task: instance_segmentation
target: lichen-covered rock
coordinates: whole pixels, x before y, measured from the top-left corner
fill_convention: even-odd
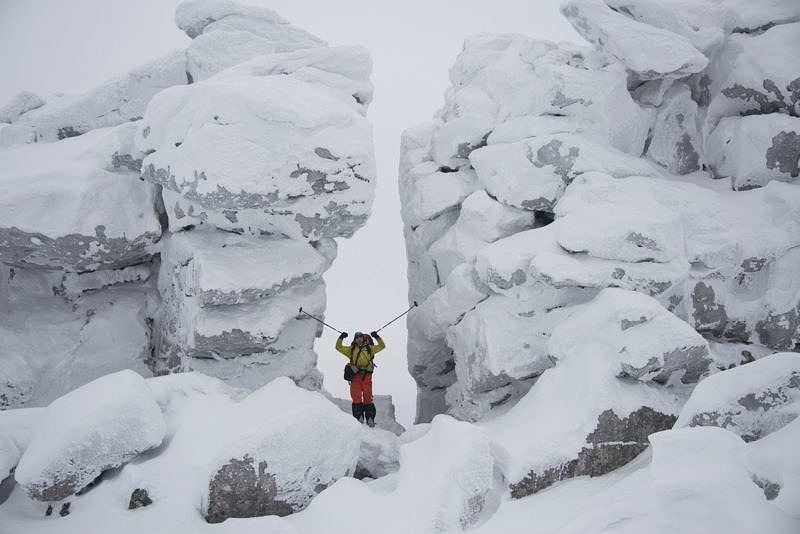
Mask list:
[[[84,488],[105,470],[120,466],[140,453],[160,445],[165,433],[165,421],[143,378],[132,371],[121,371],[103,377],[70,392],[49,405],[20,460],[14,475],[17,481],[31,498],[43,501],[60,501]]]
[[[118,268],[142,262],[152,254],[149,247],[160,239],[161,229],[156,212],[153,188],[138,179],[138,171],[129,167],[139,156],[132,146],[132,137],[137,125],[127,124],[116,128],[100,129],[75,139],[67,139],[54,143],[25,145],[0,148],[0,260],[7,264],[27,268],[44,268],[83,271]]]
[[[562,13],[583,37],[617,58],[638,78],[642,80],[673,78],[680,78],[702,71],[709,61],[687,38],[671,31],[641,23],[614,11],[603,0],[571,0],[562,6]]]
[[[236,408],[229,442],[217,454],[209,472],[208,492],[203,501],[203,515],[209,523],[218,523],[230,517],[251,517],[267,515],[287,515],[304,509],[313,497],[341,477],[353,475],[359,453],[361,426],[350,416],[346,415],[321,395],[301,390],[287,379],[278,379],[249,396]]]
[[[660,306],[656,300],[641,294],[617,289],[606,289],[588,303],[566,308],[546,342],[546,352],[556,364],[542,374],[528,393],[502,417],[483,423],[493,437],[493,441],[504,448],[508,455],[505,471],[513,496],[518,498],[537,492],[560,480],[583,475],[597,476],[611,471],[629,462],[646,448],[648,434],[672,427],[687,392],[676,384],[696,381],[711,363],[706,342],[687,325]],[[529,428],[531,432],[519,432],[519,428]]]
[[[700,170],[704,162],[701,155],[702,151],[702,141],[698,131],[698,107],[696,102],[692,100],[690,88],[686,84],[676,83],[663,95],[663,102],[658,109],[646,155],[651,160],[666,168],[670,173],[680,175],[688,174]]]
[[[764,357],[751,363],[710,376],[699,384],[682,410],[676,426],[718,426],[736,433],[746,441],[754,441],[776,431],[800,416],[800,355],[793,353],[780,353]]]
[[[709,134],[722,118],[758,114],[782,113],[796,117],[800,115],[800,60],[794,52],[800,45],[800,23],[776,25],[759,34],[733,34],[726,40],[725,45],[709,66],[705,74],[711,81],[709,88],[711,97],[706,118],[706,127]]]
[[[156,372],[194,369],[222,378],[238,386],[255,389],[278,376],[289,376],[299,382],[308,377],[310,386],[320,381],[310,375],[316,374],[313,342],[318,330],[317,324],[297,311],[301,307],[310,314],[321,315],[325,303],[323,274],[332,260],[306,242],[283,239],[247,238],[224,232],[194,230],[170,235],[163,245],[159,288],[163,301],[156,337]]]
[[[234,69],[192,85],[161,92],[151,102],[136,137],[137,147],[146,152],[156,151],[144,158],[142,176],[164,188],[164,202],[173,231],[189,225],[206,224],[240,233],[267,234],[302,239],[350,236],[365,222],[373,198],[375,177],[370,126],[352,93],[343,91],[340,84],[325,85],[312,77],[306,80],[299,65],[289,74],[271,70]],[[338,52],[338,64],[371,64],[364,49],[329,49],[327,58]],[[355,72],[367,76],[370,68],[345,67],[341,76]],[[312,64],[316,58],[311,53],[301,63]]]
[[[780,113],[763,115],[751,115],[743,117],[731,117],[722,119],[707,141],[708,162],[718,178],[729,178],[734,189],[745,190],[763,186],[771,181],[794,182],[800,180],[800,118]]]
[[[144,116],[146,108],[154,95],[166,88],[187,83],[185,50],[178,50],[139,67],[79,96],[66,96],[52,99],[45,105],[24,114],[10,126],[0,131],[0,146],[19,143],[51,142],[85,134],[91,130],[119,125],[140,119]]]

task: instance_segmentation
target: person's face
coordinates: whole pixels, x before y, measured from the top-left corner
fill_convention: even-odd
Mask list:
[[[357,346],[362,346],[364,342],[364,340],[363,336],[359,336],[355,338],[354,337],[354,341]]]

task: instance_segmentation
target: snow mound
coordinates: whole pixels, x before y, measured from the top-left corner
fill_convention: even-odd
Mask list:
[[[14,97],[4,106],[0,107],[0,123],[13,123],[21,116],[29,111],[36,109],[44,105],[45,101],[37,95],[28,91],[22,91]]]
[[[122,371],[100,378],[59,398],[48,406],[17,466],[15,477],[30,497],[44,501],[58,501],[68,497],[86,486],[104,471],[121,465],[142,452],[160,445],[165,433],[164,419],[144,380],[133,371]]]
[[[0,148],[0,261],[21,267],[44,267],[80,271],[115,268],[141,262],[151,254],[149,247],[159,239],[161,230],[155,210],[154,194],[151,186],[138,180],[135,162],[139,157],[131,145],[136,124],[126,124],[117,128],[99,129],[75,139],[67,139],[55,143],[23,145]]]
[[[780,429],[800,415],[800,357],[795,353],[780,353],[764,357],[751,363],[710,376],[698,385],[684,407],[675,427],[692,426],[717,426],[731,430],[748,442],[760,439]]]
[[[354,419],[344,414],[319,394],[301,391],[287,379],[278,379],[252,394],[238,404],[232,416],[234,420],[226,435],[228,442],[215,453],[216,460],[211,464],[207,498],[203,501],[203,516],[211,523],[221,522],[230,517],[251,517],[263,515],[287,515],[304,509],[314,496],[339,478],[353,474],[359,453],[361,427]],[[269,406],[270,417],[265,417],[264,406]]]

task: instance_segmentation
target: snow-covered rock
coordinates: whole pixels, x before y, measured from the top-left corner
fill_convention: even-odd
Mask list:
[[[497,472],[489,438],[484,431],[446,416],[438,416],[433,421],[427,433],[418,439],[401,447],[400,466],[396,493],[398,498],[411,501],[418,515],[417,520],[435,533],[457,529],[465,530],[481,522],[497,508],[502,490],[502,480]]]
[[[224,232],[206,231],[190,231],[171,234],[163,244],[159,288],[163,303],[157,326],[156,349],[158,371],[197,370],[226,379],[233,385],[256,389],[277,376],[290,376],[298,382],[308,377],[310,387],[319,382],[312,342],[319,328],[316,323],[297,312],[300,307],[312,314],[321,315],[325,306],[324,283],[320,277],[332,260],[304,241],[243,237]]]
[[[562,12],[578,32],[588,41],[601,47],[620,61],[640,80],[680,78],[702,71],[708,63],[707,58],[685,37],[667,30],[638,22],[612,10],[603,0],[571,0],[562,5]]]
[[[263,515],[287,515],[304,509],[315,495],[340,478],[353,474],[359,454],[361,427],[351,416],[347,416],[321,395],[300,390],[287,379],[278,379],[252,394],[238,404],[234,413],[235,421],[227,436],[228,442],[218,450],[210,468],[207,497],[203,499],[203,514],[208,522],[217,523],[231,517],[251,517]]]
[[[400,453],[398,437],[391,432],[381,429],[371,429],[364,427],[362,431],[360,452],[357,466],[353,476],[359,479],[371,478],[376,479],[397,472],[400,466],[399,461]]]
[[[29,444],[30,438],[41,418],[44,408],[23,408],[25,409],[5,410],[0,411],[0,483],[4,480],[17,465],[22,454]]]
[[[160,239],[161,229],[156,212],[153,187],[139,180],[136,162],[140,157],[131,145],[136,124],[130,123],[115,128],[99,129],[74,139],[67,139],[54,143],[22,145],[0,148],[0,261],[22,267],[41,267],[79,271],[117,268],[141,262],[153,252],[148,248]]]
[[[672,427],[686,393],[679,383],[695,382],[711,363],[706,342],[690,327],[664,309],[656,300],[639,293],[607,288],[590,302],[565,310],[553,328],[545,349],[556,364],[542,374],[528,393],[503,416],[483,423],[495,442],[507,451],[504,470],[514,497],[522,497],[539,491],[560,480],[582,475],[599,476],[624,465],[646,449],[648,434]]]
[[[563,194],[565,189],[576,177],[593,171],[602,172],[615,177],[640,176],[659,176],[645,161],[618,151],[607,145],[599,144],[584,136],[571,134],[539,135],[518,143],[496,144],[482,148],[470,154],[470,160],[476,171],[478,179],[488,194],[507,205],[528,210],[551,211]]]
[[[734,34],[725,42],[725,46],[712,62],[704,75],[710,78],[708,111],[705,121],[709,133],[722,118],[744,115],[781,113],[797,117],[800,113],[800,60],[794,52],[800,45],[800,23],[777,25],[760,34]]]
[[[751,363],[710,376],[699,384],[684,407],[675,427],[692,426],[719,426],[735,432],[746,441],[754,441],[780,429],[800,415],[800,355],[793,353],[781,353],[764,357]]]
[[[352,95],[332,85],[325,85],[293,73],[282,75],[275,71],[253,69],[233,70],[185,87],[176,87],[158,94],[150,103],[136,137],[136,145],[145,152],[155,151],[143,160],[143,177],[165,189],[164,201],[173,231],[185,226],[204,223],[241,233],[284,235],[293,238],[349,237],[366,220],[373,197],[375,176],[370,125],[361,114],[362,108]],[[339,64],[370,62],[363,49],[340,48]],[[305,58],[311,63],[315,59],[312,53]]]
[[[708,161],[716,176],[722,178],[729,178],[734,189],[745,190],[763,186],[771,181],[796,182],[800,177],[800,118],[780,113],[723,118],[707,140]]]
[[[137,68],[81,95],[50,99],[47,104],[24,114],[10,126],[0,131],[0,146],[18,143],[51,142],[85,134],[91,130],[119,125],[141,119],[151,98],[165,88],[187,83],[185,50],[178,50]]]
[[[15,96],[5,105],[0,108],[0,123],[13,123],[21,116],[29,111],[42,107],[46,103],[43,99],[34,93],[27,91],[22,91]]]
[[[19,462],[14,476],[30,497],[44,501],[59,501],[82,489],[107,469],[120,466],[140,453],[160,445],[165,433],[164,419],[144,380],[133,371],[121,371],[100,378],[59,398],[48,406]]]
[[[132,369],[144,376],[152,375],[147,363],[152,351],[151,328],[147,318],[155,297],[155,288],[149,284],[133,283],[73,294],[64,288],[64,275],[13,268],[1,283],[8,284],[8,299],[0,304],[0,375],[0,409],[39,406],[45,406],[58,397],[103,375],[126,369]]]
[[[662,98],[663,103],[659,106],[647,151],[647,158],[666,168],[672,174],[682,175],[698,171],[704,163],[701,157],[702,149],[702,141],[698,131],[698,105],[691,97],[691,90],[687,85],[680,83],[675,83],[665,93]]]

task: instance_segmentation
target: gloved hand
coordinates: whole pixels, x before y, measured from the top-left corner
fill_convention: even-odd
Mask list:
[[[376,338],[380,338],[379,334],[375,331],[373,331],[369,334],[373,337]]]
[[[339,339],[343,339],[347,338],[349,334],[345,332],[342,332],[340,336],[339,335]]]

